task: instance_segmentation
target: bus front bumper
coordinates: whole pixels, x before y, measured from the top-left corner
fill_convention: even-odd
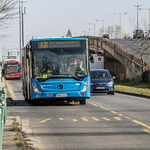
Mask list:
[[[64,93],[57,92],[53,93],[55,92],[51,93],[53,92],[49,92],[35,93],[35,91],[32,95],[31,99],[48,99],[46,98],[51,99],[71,99],[69,98],[73,99],[77,99],[81,98],[79,99],[86,98],[84,99],[89,98],[90,98],[90,92],[85,91],[83,92],[77,92],[73,91],[75,92],[66,92],[68,93],[62,92]]]

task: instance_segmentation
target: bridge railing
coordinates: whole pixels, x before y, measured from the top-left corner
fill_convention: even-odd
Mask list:
[[[6,96],[6,92],[5,88],[2,88],[2,90],[0,90],[0,150],[2,149],[2,144],[3,130],[3,124],[7,123],[6,122],[7,116],[7,107]]]
[[[103,49],[103,43],[104,43],[109,46],[115,50],[119,51],[121,53],[131,60],[132,61],[134,62],[141,67],[143,67],[147,70],[148,69],[150,69],[150,63],[146,62],[130,53],[121,47],[114,43],[108,39],[100,37],[88,36],[83,36],[81,37],[88,38],[89,40],[89,45],[90,45],[94,46],[99,47],[101,46]],[[97,43],[96,41],[97,39]]]
[[[107,39],[103,38],[103,42],[108,45],[119,51],[133,61],[141,66],[144,66],[142,65],[146,66],[150,66],[150,64],[147,62],[146,62],[132,54],[127,51],[121,47],[111,41]]]

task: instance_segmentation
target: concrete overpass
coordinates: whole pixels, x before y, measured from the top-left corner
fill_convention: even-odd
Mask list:
[[[88,38],[89,42],[88,41],[89,50],[90,54],[94,53],[95,54],[104,54],[106,57],[105,64],[105,68],[109,70],[112,74],[112,75],[116,76],[117,79],[120,80],[128,79],[141,78],[141,75],[143,71],[150,69],[150,63],[146,62],[141,59],[130,53],[126,50],[114,43],[108,39],[100,37],[86,36],[79,36],[81,37]]]

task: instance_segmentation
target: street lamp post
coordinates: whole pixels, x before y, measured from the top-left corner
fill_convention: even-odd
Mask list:
[[[20,64],[22,63],[21,59],[22,61],[21,56],[21,48],[25,47],[24,46],[24,21],[25,7],[23,7],[23,3],[27,2],[28,1],[23,1],[19,0],[19,42],[20,56]],[[22,4],[22,9],[21,6],[21,2]],[[22,45],[21,43],[22,41]]]
[[[134,7],[137,7],[137,31],[138,29],[138,13],[139,7],[143,6],[141,5],[134,5]]]
[[[94,37],[95,35],[95,23],[93,24],[94,23],[87,23],[90,25],[94,24],[93,25],[94,25],[94,29],[88,29],[90,30],[94,30]]]
[[[122,30],[121,27],[122,29],[121,24],[121,15],[124,14],[128,14],[126,13],[114,13],[115,15],[118,14],[120,17],[120,38],[122,38]]]
[[[19,42],[20,56],[20,65],[21,63],[21,4],[20,0],[19,1]]]
[[[103,35],[104,33],[104,20],[95,20],[98,21],[102,21],[103,22],[102,33]]]
[[[139,10],[149,10],[149,26],[148,24],[149,27],[149,31],[150,29],[150,8],[139,8]]]
[[[1,49],[1,36],[2,38],[1,33],[1,27],[0,29],[0,88],[1,86],[1,68],[2,62]],[[0,26],[1,24],[1,18],[0,20]],[[1,2],[0,0],[0,4],[1,6]],[[0,15],[1,15],[1,14],[0,13]],[[1,148],[1,147],[0,146],[0,148]]]

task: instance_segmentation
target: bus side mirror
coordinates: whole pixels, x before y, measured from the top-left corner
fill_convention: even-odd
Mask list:
[[[111,77],[114,79],[115,79],[115,76]]]
[[[93,63],[94,63],[94,59],[92,55],[90,58],[90,62]]]

